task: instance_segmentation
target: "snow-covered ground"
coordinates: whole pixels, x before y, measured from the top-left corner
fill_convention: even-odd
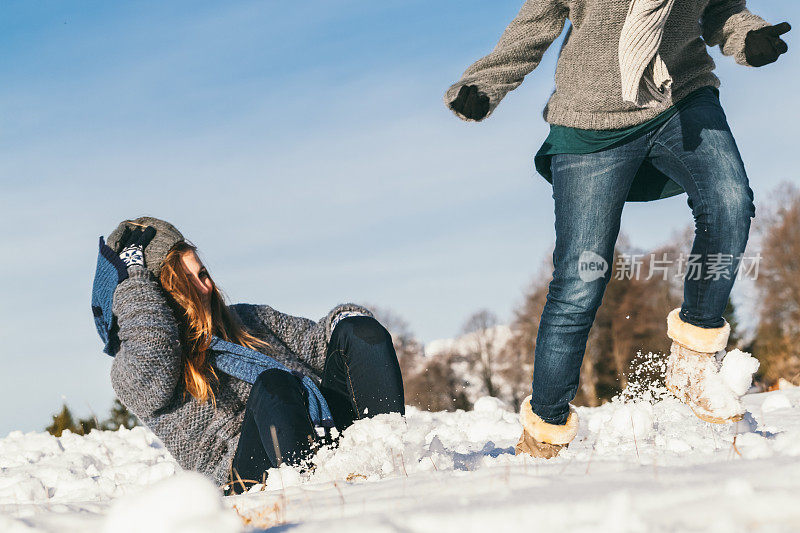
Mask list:
[[[668,397],[612,402],[598,408],[580,408],[581,425],[578,437],[558,458],[547,461],[512,455],[520,430],[516,414],[492,398],[479,399],[473,412],[431,413],[410,409],[406,417],[384,415],[359,422],[345,432],[339,449],[319,451],[312,474],[300,474],[288,468],[272,471],[265,490],[224,499],[203,477],[182,473],[154,436],[142,428],[57,438],[41,433],[13,433],[0,441],[0,531],[7,533],[40,531],[53,532],[134,531],[229,532],[277,526],[276,531],[416,532],[587,531],[800,531],[800,392],[800,388],[745,396],[750,415],[739,426],[702,423],[683,405]]]

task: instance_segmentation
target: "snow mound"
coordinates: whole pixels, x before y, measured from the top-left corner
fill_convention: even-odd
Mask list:
[[[343,433],[338,448],[322,448],[315,456],[313,469],[301,471],[286,467],[270,471],[266,484],[244,495],[225,498],[205,479],[193,474],[182,474],[156,438],[144,428],[114,432],[93,432],[87,437],[13,433],[0,441],[0,532],[29,532],[236,531],[248,529],[228,508],[234,508],[250,526],[265,528],[283,524],[294,533],[317,531],[373,532],[377,531],[454,532],[515,529],[535,519],[537,528],[564,531],[748,531],[754,523],[772,531],[791,531],[800,521],[800,508],[794,504],[800,493],[800,388],[743,397],[749,413],[741,424],[716,425],[702,422],[684,405],[662,392],[658,379],[652,380],[644,374],[628,377],[630,389],[602,407],[577,409],[581,420],[578,436],[557,458],[549,461],[514,455],[513,447],[521,432],[517,413],[492,398],[478,400],[479,410],[431,413],[409,408],[406,417],[383,415],[358,422]],[[652,361],[657,378],[658,360]]]
[[[148,490],[123,497],[116,501],[109,511],[104,527],[104,533],[138,533],[144,531],[151,533],[236,533],[242,529],[242,521],[233,511],[223,506],[218,489],[205,477],[197,473],[183,472],[171,478],[158,482]]]
[[[46,433],[29,433],[13,432],[0,441],[0,504],[17,503],[20,507],[20,515],[26,516],[29,508],[33,513],[39,504],[51,505],[79,501],[102,501],[121,496],[175,474],[180,468],[157,438],[147,428],[137,427],[130,430],[108,431],[92,430],[88,436],[80,436],[67,431],[59,438]]]
[[[726,385],[738,396],[743,396],[750,388],[752,384],[752,377],[758,369],[760,365],[759,361],[746,352],[736,349],[727,353],[722,362],[721,368],[719,373]]]
[[[775,393],[768,398],[762,403],[761,408],[762,412],[766,413],[782,409],[792,408],[792,403],[785,394]]]

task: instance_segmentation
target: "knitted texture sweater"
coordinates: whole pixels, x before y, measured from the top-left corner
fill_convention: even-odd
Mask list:
[[[665,23],[663,38],[658,52],[673,79],[671,97],[655,107],[641,108],[622,99],[621,75],[618,54],[619,40],[631,0],[527,0],[516,17],[507,27],[493,51],[470,66],[459,81],[448,89],[444,98],[449,108],[463,85],[476,85],[490,100],[489,116],[506,94],[520,85],[526,75],[538,66],[544,52],[562,31],[568,18],[571,24],[560,51],[555,74],[555,88],[542,112],[543,119],[550,123],[574,128],[603,130],[624,128],[642,123],[654,117],[694,90],[704,86],[720,87],[720,80],[713,72],[715,64],[706,47],[719,45],[722,54],[733,57],[738,64],[749,66],[743,49],[747,31],[770,25],[766,21],[749,11],[744,0],[680,0],[676,2]],[[470,120],[457,113],[461,119]]]
[[[214,386],[216,409],[210,402],[200,403],[185,392],[182,375],[183,365],[178,325],[161,286],[145,267],[131,267],[129,278],[120,283],[114,294],[113,311],[118,320],[120,346],[111,368],[111,384],[121,402],[158,436],[172,455],[183,468],[203,473],[220,485],[228,482],[231,465],[237,446],[251,385],[218,371],[219,384]],[[249,332],[270,344],[269,355],[293,370],[300,371],[319,383],[332,330],[332,323],[340,312],[356,311],[372,316],[368,309],[352,304],[339,305],[318,322],[281,313],[265,305],[236,304],[229,307]]]

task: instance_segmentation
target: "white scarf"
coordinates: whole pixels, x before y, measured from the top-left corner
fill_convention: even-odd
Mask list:
[[[619,44],[619,58],[623,100],[644,108],[655,107],[671,98],[672,78],[658,52],[663,37],[664,25],[676,0],[632,0],[621,33]]]

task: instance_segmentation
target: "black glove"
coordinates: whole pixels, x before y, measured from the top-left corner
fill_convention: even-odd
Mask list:
[[[479,120],[485,117],[489,110],[490,104],[489,97],[485,94],[479,91],[477,87],[473,85],[466,85],[461,87],[457,96],[450,105],[453,110],[470,119]]]
[[[143,230],[138,227],[132,230],[128,227],[126,227],[119,241],[121,246],[120,258],[128,268],[135,265],[145,266],[144,249],[152,240],[156,234],[156,230],[153,226],[148,226]]]
[[[787,52],[788,46],[779,36],[789,31],[792,28],[788,22],[783,22],[777,25],[767,26],[756,30],[752,30],[747,33],[745,39],[745,54],[747,62],[752,66],[759,67],[776,61],[781,54]]]

